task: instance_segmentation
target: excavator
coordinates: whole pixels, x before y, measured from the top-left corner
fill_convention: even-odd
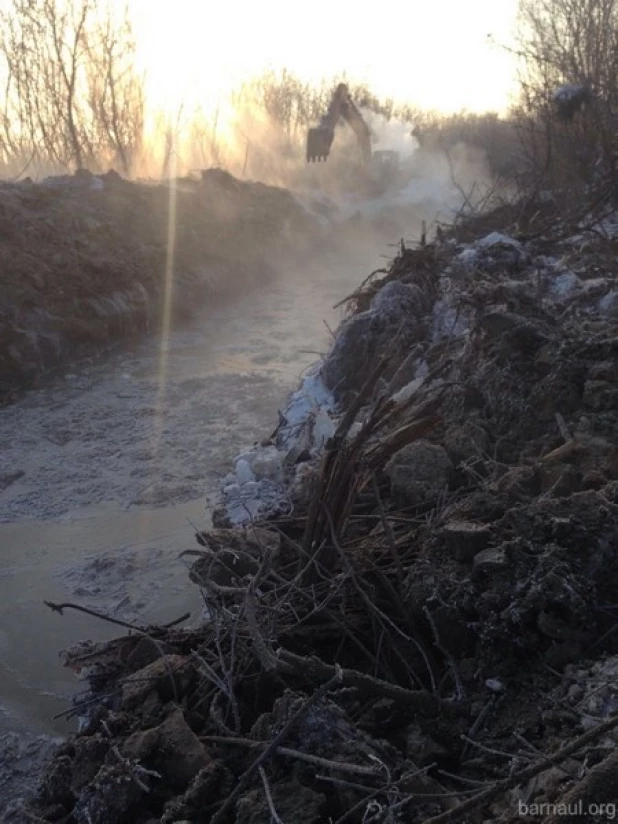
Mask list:
[[[335,134],[335,128],[342,116],[354,131],[358,140],[363,164],[368,164],[371,160],[372,154],[371,141],[372,135],[359,110],[352,100],[346,84],[340,83],[335,90],[327,112],[321,119],[320,125],[309,129],[307,140],[307,162],[320,162],[328,158]]]
[[[386,188],[397,175],[399,168],[399,153],[394,151],[372,151],[372,132],[352,99],[347,85],[341,82],[335,90],[326,114],[321,118],[320,126],[308,129],[306,153],[308,163],[327,161],[335,135],[335,128],[342,117],[353,130],[358,140],[362,165],[366,171],[372,172],[380,188]]]

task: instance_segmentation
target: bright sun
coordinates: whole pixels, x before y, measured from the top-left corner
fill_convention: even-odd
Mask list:
[[[234,3],[209,3],[202,0],[129,0],[128,4],[138,44],[139,59],[148,76],[149,97],[154,104],[172,114],[183,104],[189,108],[199,105],[211,112],[243,81],[267,68],[286,69],[311,83],[345,72],[349,79],[368,83],[377,95],[438,111],[504,111],[514,75],[513,61],[506,51],[487,42],[490,33],[497,43],[509,43],[518,0],[434,0],[427,4],[410,0],[405,5],[396,0],[384,0],[375,6],[347,0],[311,0],[300,8],[286,0],[238,0]]]

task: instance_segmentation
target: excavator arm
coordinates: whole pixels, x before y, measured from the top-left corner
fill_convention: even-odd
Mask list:
[[[321,119],[320,126],[309,129],[307,139],[307,162],[313,162],[327,159],[334,139],[336,125],[342,117],[354,131],[358,140],[362,158],[364,164],[369,164],[372,155],[371,142],[371,132],[351,98],[347,86],[341,82],[337,87],[330,104],[327,112]]]

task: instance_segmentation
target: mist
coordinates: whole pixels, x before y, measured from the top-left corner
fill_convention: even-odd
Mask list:
[[[373,152],[393,151],[399,154],[399,170],[388,185],[381,185],[377,171],[361,169],[355,135],[345,122],[339,123],[328,161],[321,163],[307,163],[305,156],[306,127],[285,128],[267,115],[257,96],[245,93],[225,113],[225,125],[220,121],[209,128],[205,118],[196,117],[178,138],[176,146],[178,174],[187,174],[206,165],[222,168],[241,179],[286,188],[323,221],[334,225],[349,224],[353,218],[358,222],[363,245],[392,243],[403,237],[409,241],[417,240],[425,229],[430,235],[438,224],[451,224],[463,209],[471,210],[486,202],[495,185],[484,150],[461,142],[445,147],[424,147],[412,133],[415,124],[395,118],[388,118],[365,108],[360,110],[371,131]],[[156,173],[156,145],[162,143],[153,136],[151,162],[145,171],[148,177]]]

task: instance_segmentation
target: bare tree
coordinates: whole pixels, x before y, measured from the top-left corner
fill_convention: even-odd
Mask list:
[[[143,84],[134,69],[134,42],[127,15],[117,22],[110,8],[103,8],[94,0],[10,0],[8,9],[0,14],[0,57],[7,78],[2,116],[2,147],[5,154],[22,154],[26,143],[40,166],[61,169],[86,167],[98,170],[112,159],[117,160],[125,172],[130,172],[133,155],[139,147],[143,126]]]
[[[94,26],[88,42],[88,60],[87,65],[90,106],[100,133],[99,141],[113,157],[113,162],[118,163],[125,174],[129,175],[134,172],[136,161],[142,146],[145,113],[144,78],[135,71],[135,46],[126,6],[124,18],[116,23],[108,11]]]
[[[520,0],[517,52],[521,60],[521,96],[514,113],[518,116],[520,136],[536,176],[541,176],[552,185],[566,186],[589,181],[600,174],[615,177],[614,143],[616,106],[618,86],[618,0]]]

